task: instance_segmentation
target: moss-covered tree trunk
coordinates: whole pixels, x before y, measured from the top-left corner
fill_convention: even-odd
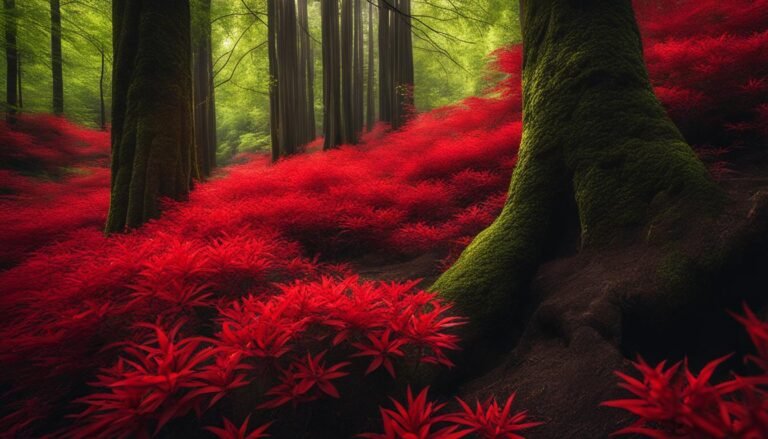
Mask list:
[[[113,5],[113,42],[114,46],[111,204],[106,229],[107,233],[123,231],[140,225],[149,219],[159,215],[159,201],[165,197],[178,200],[186,198],[190,189],[194,166],[193,91],[191,69],[191,28],[189,0],[160,1],[138,0],[114,0]]]
[[[687,226],[689,218],[703,219],[717,211],[723,198],[706,170],[669,118],[652,91],[643,59],[641,41],[630,0],[528,0],[521,9],[524,53],[523,94],[524,132],[505,207],[494,223],[474,240],[457,261],[432,287],[456,303],[461,312],[471,317],[475,328],[500,322],[522,300],[526,288],[538,267],[577,226],[581,237],[575,251],[647,240],[663,223],[665,231]]]

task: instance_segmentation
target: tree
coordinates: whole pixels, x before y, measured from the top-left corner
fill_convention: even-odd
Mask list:
[[[217,147],[216,126],[216,114],[213,71],[211,28],[211,0],[196,0],[194,4],[193,61],[194,105],[194,118],[196,150],[199,177],[203,178],[208,177],[216,166],[216,151]]]
[[[58,116],[63,115],[64,111],[63,71],[62,46],[62,32],[60,0],[50,0],[51,32],[51,56],[52,78],[52,97],[53,113]]]
[[[300,82],[299,91],[299,102],[303,104],[303,115],[301,116],[302,124],[302,128],[299,134],[299,140],[300,144],[304,145],[315,139],[316,133],[314,103],[314,57],[309,29],[309,22],[307,6],[307,0],[298,0],[299,62],[299,78]]]
[[[414,71],[412,37],[411,0],[379,0],[379,73],[380,119],[390,124],[393,129],[399,129],[413,113]]]
[[[18,58],[17,35],[17,13],[15,0],[4,0],[5,30],[6,81],[6,115],[8,122],[13,122],[19,105],[18,98],[18,87],[19,83],[18,74]]]
[[[113,78],[112,180],[110,209],[106,227],[106,233],[123,231],[140,225],[149,219],[159,215],[159,200],[164,197],[180,200],[188,196],[194,167],[193,92],[191,69],[191,31],[190,4],[188,0],[139,2],[131,0],[116,0],[112,2],[114,58]]]
[[[521,1],[524,56],[523,89],[524,133],[505,208],[495,222],[475,238],[459,259],[433,286],[481,326],[493,325],[520,309],[515,306],[527,300],[524,291],[539,267],[575,226],[580,232],[580,243],[575,247],[582,251],[631,243],[663,235],[663,230],[680,230],[694,215],[702,222],[716,215],[722,205],[722,194],[655,97],[644,64],[640,38],[630,0],[587,0],[576,3],[564,0]],[[667,252],[684,252],[663,269],[685,272],[689,260],[683,250],[665,242]],[[660,289],[673,288],[674,279],[661,280]],[[672,304],[681,287],[665,298]],[[682,233],[668,233],[669,239]]]
[[[366,129],[370,132],[373,128],[376,118],[374,87],[375,74],[374,69],[374,39],[373,24],[374,20],[373,3],[369,1],[368,6],[368,30],[367,65],[366,98]]]
[[[331,149],[343,143],[341,105],[340,72],[339,21],[338,0],[321,0],[322,43],[323,75],[324,137],[324,150]]]

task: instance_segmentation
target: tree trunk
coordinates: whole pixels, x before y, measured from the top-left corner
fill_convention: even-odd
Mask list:
[[[18,108],[18,59],[17,36],[17,20],[18,20],[15,0],[4,0],[5,30],[6,81],[6,116],[9,123],[15,122]]]
[[[583,250],[647,239],[662,230],[686,225],[692,214],[702,221],[718,212],[723,196],[654,95],[643,60],[641,42],[630,0],[540,0],[527,1],[520,21],[524,30],[523,113],[524,129],[517,166],[514,170],[506,204],[495,223],[478,235],[453,266],[431,287],[456,303],[460,311],[472,319],[475,331],[504,321],[511,314],[518,313],[526,288],[538,268],[573,227],[580,229],[580,243],[573,247]]]
[[[338,0],[321,0],[322,41],[323,47],[323,79],[324,85],[323,89],[324,117],[324,150],[332,149],[343,143],[342,136],[342,127],[340,75],[341,71],[339,40],[339,21]]]
[[[277,24],[276,5],[275,0],[267,0],[268,30],[268,42],[269,80],[270,120],[270,129],[272,156],[272,162],[278,161],[280,157],[279,118],[279,104],[278,71],[277,67],[278,63],[277,52]]]
[[[17,53],[17,57],[18,65],[17,69],[18,91],[18,108],[20,112],[24,108],[23,99],[23,88],[22,83],[23,85],[22,74],[22,60],[21,53]]]
[[[299,140],[299,145],[305,145],[310,142],[316,137],[315,124],[314,101],[314,60],[312,48],[312,43],[310,38],[307,5],[307,0],[298,0],[298,33],[299,55],[299,97],[298,101],[302,108],[298,109],[301,113],[300,118],[302,122],[302,128]]]
[[[342,142],[346,144],[357,144],[357,137],[355,122],[355,64],[354,66],[355,54],[354,15],[354,0],[342,0],[341,17],[341,73],[342,95]]]
[[[103,48],[100,49],[101,61],[101,65],[99,86],[100,108],[100,128],[103,132],[107,130],[106,112],[105,97],[104,84],[105,80],[106,60],[106,56],[105,52]]]
[[[160,214],[159,203],[161,198],[180,200],[186,199],[190,189],[194,160],[193,88],[191,70],[191,33],[190,4],[188,0],[158,1],[114,0],[112,4],[114,57],[113,77],[112,164],[111,205],[105,232],[119,232],[138,226]]]
[[[353,85],[354,91],[354,126],[356,138],[362,132],[364,124],[364,117],[365,113],[364,102],[364,93],[365,89],[364,80],[364,51],[363,22],[362,7],[361,0],[354,0],[354,24],[353,28],[354,40],[354,81]]]
[[[367,86],[367,99],[366,128],[369,133],[372,130],[375,122],[376,114],[375,107],[374,82],[375,78],[374,65],[374,39],[373,24],[374,20],[373,3],[369,1],[368,6],[368,33]]]
[[[50,0],[51,28],[51,50],[52,82],[53,86],[52,95],[52,108],[55,115],[61,116],[64,112],[63,72],[62,47],[62,34],[61,17],[60,0]]]
[[[304,114],[306,110],[306,93],[301,94],[300,90],[303,86],[303,82],[299,76],[299,52],[296,8],[294,1],[278,1],[270,0],[268,8],[273,15],[268,21],[269,35],[274,46],[270,48],[270,69],[275,75],[272,80],[273,95],[271,119],[273,123],[272,129],[274,142],[272,146],[274,160],[297,153],[301,138],[306,136],[305,131],[306,118]]]
[[[392,122],[391,100],[392,90],[391,63],[392,49],[390,42],[390,32],[391,13],[390,0],[379,0],[378,5],[379,12],[378,27],[379,73],[379,119],[387,124]]]
[[[197,163],[199,178],[208,178],[216,165],[216,150],[217,146],[216,129],[215,100],[213,78],[212,44],[211,37],[211,0],[200,0],[194,11],[200,16],[195,20],[193,66],[195,133]]]
[[[413,104],[414,78],[411,19],[411,0],[380,0],[379,5],[380,10],[379,21],[379,73],[380,119],[390,124],[393,129],[401,128],[414,112]]]

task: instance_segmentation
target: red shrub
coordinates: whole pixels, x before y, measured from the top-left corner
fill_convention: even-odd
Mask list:
[[[710,382],[717,367],[729,357],[725,357],[709,362],[697,376],[689,370],[686,362],[667,367],[665,361],[653,368],[640,358],[634,365],[642,377],[638,379],[620,372],[615,373],[624,381],[618,385],[631,392],[636,398],[604,402],[604,406],[626,410],[639,418],[635,423],[616,432],[615,435],[638,434],[653,438],[723,438],[762,439],[768,431],[768,362],[768,322],[761,321],[745,306],[745,317],[735,316],[746,328],[757,348],[757,355],[746,357],[763,369],[764,374],[751,377],[735,376],[730,380],[717,384]]]

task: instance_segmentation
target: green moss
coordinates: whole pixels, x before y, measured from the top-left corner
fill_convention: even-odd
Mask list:
[[[559,220],[565,203],[575,198],[581,228],[582,246],[598,246],[623,242],[637,234],[637,230],[656,221],[671,222],[682,220],[694,212],[698,215],[714,215],[720,207],[723,196],[654,95],[645,69],[639,35],[630,0],[539,0],[526,3],[522,17],[524,48],[523,98],[524,130],[518,165],[514,172],[506,207],[494,224],[478,236],[456,263],[432,287],[457,303],[459,310],[482,326],[509,314],[545,256],[549,237],[558,237],[565,224]]]

